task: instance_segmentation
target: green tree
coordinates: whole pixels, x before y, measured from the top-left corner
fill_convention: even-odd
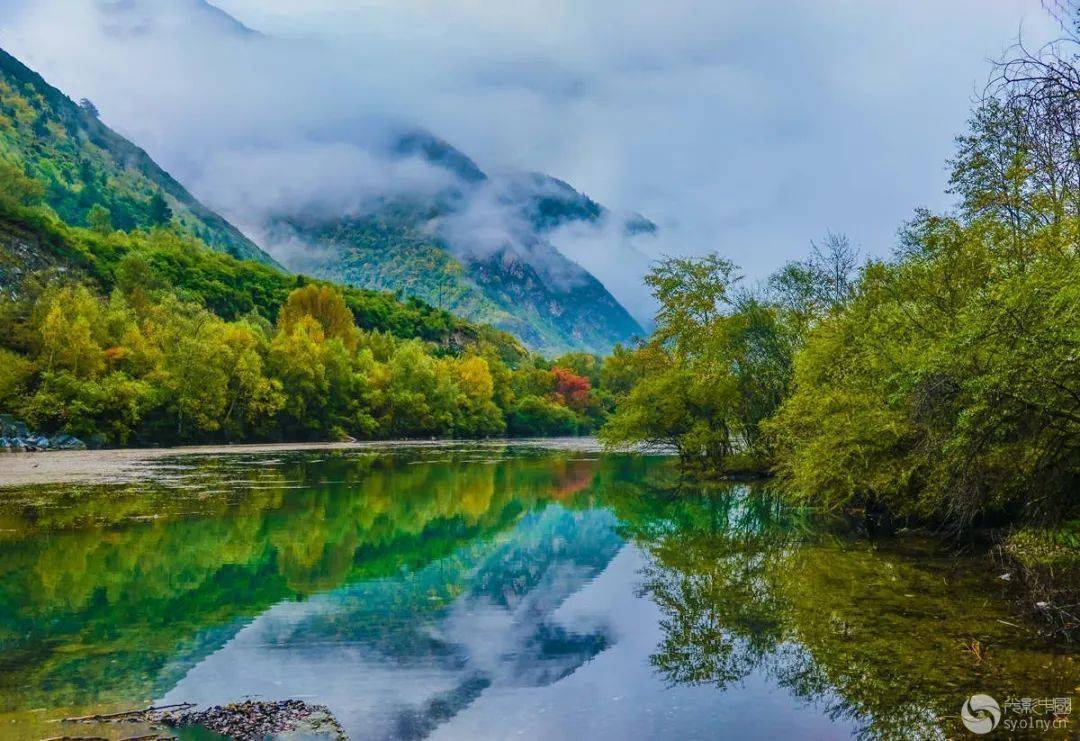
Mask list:
[[[40,182],[29,177],[25,173],[23,167],[6,159],[0,159],[0,209],[9,213],[23,208],[36,206],[41,203],[45,193],[45,188]]]
[[[270,345],[269,362],[273,377],[277,379],[287,394],[279,416],[282,431],[308,438],[323,435],[331,428],[348,422],[348,401],[353,379],[348,351],[338,338],[327,338],[321,324],[311,315],[304,315],[279,330]]]
[[[310,317],[316,320],[322,328],[325,337],[339,340],[350,350],[356,349],[358,338],[353,315],[340,292],[330,285],[322,284],[310,284],[290,292],[278,315],[279,326],[285,331],[289,331],[292,325],[304,317]]]
[[[775,308],[733,290],[739,279],[734,264],[713,254],[702,258],[672,258],[660,262],[646,278],[660,306],[656,316],[656,330],[650,342],[638,349],[634,361],[621,357],[608,368],[611,381],[633,384],[621,394],[615,412],[601,430],[601,439],[611,447],[638,444],[674,447],[683,462],[720,470],[767,465],[769,450],[759,425],[772,414],[786,393],[795,338]]]
[[[509,433],[520,435],[575,435],[582,429],[582,419],[570,410],[546,398],[533,395],[527,395],[517,401],[508,413],[507,425]]]
[[[100,234],[110,234],[113,230],[111,215],[108,209],[98,204],[94,204],[88,213],[87,220],[90,229]]]
[[[154,226],[164,226],[169,224],[172,220],[173,216],[173,212],[162,192],[159,190],[155,190],[148,203],[147,212],[149,223]]]

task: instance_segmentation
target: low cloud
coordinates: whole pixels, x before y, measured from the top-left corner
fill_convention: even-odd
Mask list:
[[[523,187],[522,180],[497,176],[468,189],[459,208],[429,223],[430,232],[443,241],[460,260],[485,260],[497,255],[507,259],[517,258],[531,266],[550,284],[564,290],[582,285],[588,277],[576,262],[566,260],[534,223],[531,212],[536,199],[552,193],[548,184],[541,182],[537,188]]]
[[[458,182],[450,172],[430,164],[419,157],[397,158],[347,143],[302,143],[290,148],[242,148],[222,150],[209,157],[193,184],[194,188],[231,218],[251,223],[266,222],[280,217],[307,221],[326,221],[334,218],[362,216],[377,208],[383,202],[407,195],[430,198]]]
[[[656,305],[648,287],[640,280],[655,260],[649,255],[662,255],[671,251],[670,236],[659,232],[628,234],[625,222],[633,216],[610,215],[595,223],[574,222],[561,226],[550,235],[551,242],[566,256],[594,275],[598,276],[612,294],[646,330],[652,326]]]
[[[869,254],[886,254],[915,206],[948,207],[943,164],[965,122],[972,93],[988,73],[986,58],[1000,53],[1021,27],[1033,44],[1057,32],[1035,0],[954,0],[948,3],[870,3],[853,0],[809,0],[805,2],[717,3],[700,0],[483,3],[459,0],[217,0],[236,24],[202,0],[8,0],[0,5],[0,43],[75,98],[88,97],[98,105],[105,121],[144,147],[201,198],[250,227],[267,204],[318,208],[320,203],[360,210],[376,186],[438,188],[438,173],[412,163],[400,169],[380,159],[387,132],[403,125],[423,127],[447,139],[488,170],[542,171],[560,177],[612,209],[642,212],[662,228],[657,237],[631,241],[646,258],[717,250],[737,261],[752,280],[805,253],[809,239],[829,229],[845,232]],[[638,275],[648,261],[629,258],[616,228],[608,224],[564,230],[551,239],[573,259],[590,269],[638,316],[650,312]],[[482,198],[448,230],[477,227],[465,249],[485,249],[516,232],[511,215],[490,212]]]

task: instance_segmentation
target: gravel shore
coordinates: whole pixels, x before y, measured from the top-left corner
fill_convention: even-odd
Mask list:
[[[79,451],[51,451],[28,453],[0,453],[0,489],[26,485],[68,483],[121,483],[152,478],[155,474],[153,464],[156,460],[181,456],[196,456],[269,453],[308,450],[392,450],[398,448],[432,448],[469,446],[500,447],[508,444],[585,452],[598,452],[599,447],[595,438],[532,438],[528,439],[497,439],[477,441],[457,440],[406,440],[341,443],[328,442],[322,443],[250,444],[193,446],[166,448],[120,449]]]

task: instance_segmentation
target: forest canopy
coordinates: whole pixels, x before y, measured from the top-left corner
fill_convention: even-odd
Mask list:
[[[416,300],[289,275],[272,266],[231,258],[166,225],[147,230],[115,230],[103,212],[89,228],[66,225],[43,200],[43,187],[15,164],[0,165],[0,229],[12,244],[37,245],[31,270],[0,263],[0,330],[0,410],[22,419],[38,432],[72,434],[96,445],[135,445],[248,440],[308,440],[432,436],[480,437],[501,434],[580,434],[595,428],[611,404],[602,388],[597,359],[576,353],[553,361],[529,354],[509,334],[472,324]]]

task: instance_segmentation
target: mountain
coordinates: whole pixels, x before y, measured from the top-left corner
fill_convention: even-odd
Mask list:
[[[82,64],[65,46],[55,48],[53,28],[69,5],[80,10],[69,31],[84,46],[102,51],[85,63],[95,82],[85,83],[86,74],[70,74],[71,89],[89,89],[121,131],[153,131],[154,153],[216,213],[210,215],[166,174],[122,188],[110,181],[110,196],[85,187],[80,152],[64,152],[57,141],[48,159],[68,158],[71,173],[54,178],[48,201],[68,223],[84,225],[95,199],[111,212],[113,224],[125,229],[154,223],[149,201],[156,185],[169,196],[176,225],[231,254],[267,261],[269,257],[215,214],[238,226],[290,270],[418,298],[472,320],[493,324],[547,355],[581,349],[602,352],[645,332],[624,307],[640,304],[635,287],[647,257],[614,237],[656,230],[646,218],[615,215],[568,184],[538,173],[487,173],[462,152],[392,112],[370,107],[361,87],[343,88],[335,101],[305,97],[314,113],[296,113],[276,99],[267,107],[259,84],[234,98],[213,94],[248,78],[234,69],[218,70],[205,59],[257,68],[270,63],[269,79],[290,75],[294,59],[308,85],[323,84],[300,63],[317,50],[310,44],[260,34],[206,0],[34,0],[51,8],[20,24],[20,13],[0,11],[0,24],[23,31],[10,37],[60,75],[66,65]],[[155,97],[174,94],[158,87],[158,73],[190,73],[195,95],[205,88],[209,108],[190,125],[185,115],[168,115],[155,108]],[[56,117],[62,130],[65,118],[90,131],[100,126],[93,114],[64,99],[66,112]],[[50,168],[37,166],[32,150],[16,145],[36,178],[52,176]],[[236,116],[229,126],[197,128],[222,116]],[[192,97],[183,110],[198,110],[201,97]],[[243,111],[248,103],[259,114],[246,121]],[[146,57],[149,49],[161,49],[161,59]],[[423,183],[425,172],[443,176]]]
[[[159,281],[229,321],[254,313],[272,322],[289,292],[312,279],[290,274],[226,220],[197,201],[142,150],[100,123],[89,105],[77,105],[0,48],[0,297],[18,297],[36,285],[76,277],[106,295],[116,287],[125,259],[132,258]],[[405,339],[420,338],[453,353],[484,342],[505,362],[519,361],[526,352],[515,339],[495,329],[472,323],[415,299],[401,300],[389,293],[347,286],[339,288],[359,327]],[[130,228],[155,226],[150,202],[158,192],[172,212],[169,230],[149,233]],[[108,209],[115,231],[84,228],[95,205]],[[20,181],[42,185],[45,205],[20,203]]]
[[[266,228],[268,243],[291,245],[278,256],[287,267],[352,285],[398,291],[470,319],[511,332],[532,349],[550,355],[577,349],[606,354],[614,344],[644,334],[640,325],[593,275],[562,254],[551,242],[552,233],[569,224],[599,224],[616,218],[608,210],[562,181],[540,173],[485,174],[469,157],[444,141],[424,131],[409,131],[394,139],[384,155],[397,160],[415,158],[450,176],[450,184],[428,193],[404,192],[372,198],[354,214],[326,215],[321,208],[274,214]],[[649,220],[634,214],[622,227],[629,233],[656,230]]]
[[[28,175],[46,185],[45,201],[67,223],[78,226],[89,225],[91,210],[101,217],[105,208],[113,226],[124,231],[170,223],[179,231],[199,238],[212,248],[240,258],[275,264],[272,258],[225,219],[199,202],[142,150],[98,120],[96,110],[88,100],[78,105],[12,56],[0,48],[0,158],[19,161]]]
[[[206,0],[95,0],[103,32],[109,35],[122,38],[144,36],[155,33],[182,33],[194,31],[201,33],[219,33],[239,37],[255,37],[261,35],[226,12]]]

